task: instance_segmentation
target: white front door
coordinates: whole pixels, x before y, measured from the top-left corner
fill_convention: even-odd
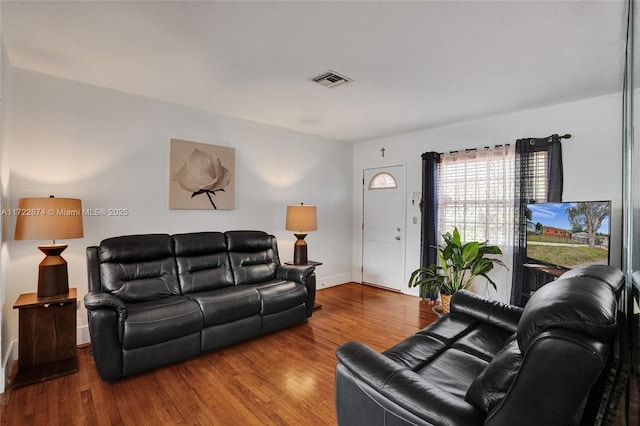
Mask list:
[[[377,285],[400,291],[405,289],[403,270],[404,225],[404,182],[403,165],[383,168],[367,169],[363,172],[363,264],[362,276],[363,282]]]

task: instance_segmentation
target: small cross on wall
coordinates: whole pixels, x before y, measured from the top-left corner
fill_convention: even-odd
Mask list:
[[[381,156],[384,157],[386,149],[384,147],[380,149],[381,153]]]

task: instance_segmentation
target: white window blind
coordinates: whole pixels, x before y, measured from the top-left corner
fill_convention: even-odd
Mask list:
[[[515,202],[515,159],[514,148],[508,145],[491,148],[444,154],[439,167],[438,192],[439,199],[438,206],[439,227],[440,234],[452,230],[454,226],[458,228],[464,241],[488,241],[501,246],[512,245],[513,237]]]

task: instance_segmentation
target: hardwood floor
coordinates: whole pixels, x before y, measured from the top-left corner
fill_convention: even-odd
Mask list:
[[[418,298],[353,283],[317,291],[317,302],[323,304],[307,323],[301,325],[112,384],[101,382],[95,369],[89,346],[78,349],[79,372],[74,374],[0,394],[1,425],[235,425],[336,425],[334,398],[334,369],[336,364],[335,351],[340,344],[351,340],[364,341],[376,350],[382,351],[422,328],[437,318],[430,305],[420,303]]]

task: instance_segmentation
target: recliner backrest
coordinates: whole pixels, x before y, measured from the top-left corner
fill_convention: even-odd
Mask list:
[[[179,283],[183,294],[195,292],[207,291],[234,285],[233,276],[227,251],[227,244],[225,235],[220,232],[199,232],[173,235],[178,273]]]
[[[236,285],[248,284],[267,281],[275,278],[276,274],[276,270],[280,263],[277,250],[277,245],[275,237],[264,232],[260,231],[229,231],[225,233],[234,280]]]
[[[559,278],[559,280],[577,277],[588,277],[600,280],[608,284],[612,288],[618,300],[624,287],[625,279],[625,274],[619,269],[610,267],[609,265],[594,264],[578,267],[570,270],[562,274]]]
[[[562,328],[574,330],[593,337],[600,341],[607,342],[611,341],[616,331],[617,323],[617,302],[615,294],[609,284],[600,280],[586,276],[564,278],[548,284],[536,292],[531,298],[525,307],[518,325],[517,334],[518,341],[522,354],[526,353],[533,339],[539,334],[550,328]]]
[[[605,367],[617,329],[617,302],[614,290],[610,283],[586,276],[564,278],[548,284],[537,291],[528,302],[522,313],[515,336],[491,362],[485,371],[473,382],[465,398],[488,414],[486,425],[516,424],[521,425],[552,425],[569,424],[575,417],[580,418],[580,406]]]
[[[126,302],[142,302],[155,300],[174,295],[180,294],[177,276],[177,271],[172,238],[165,234],[147,234],[116,237],[103,240],[98,248],[98,255],[100,279],[104,291],[115,295]]]

